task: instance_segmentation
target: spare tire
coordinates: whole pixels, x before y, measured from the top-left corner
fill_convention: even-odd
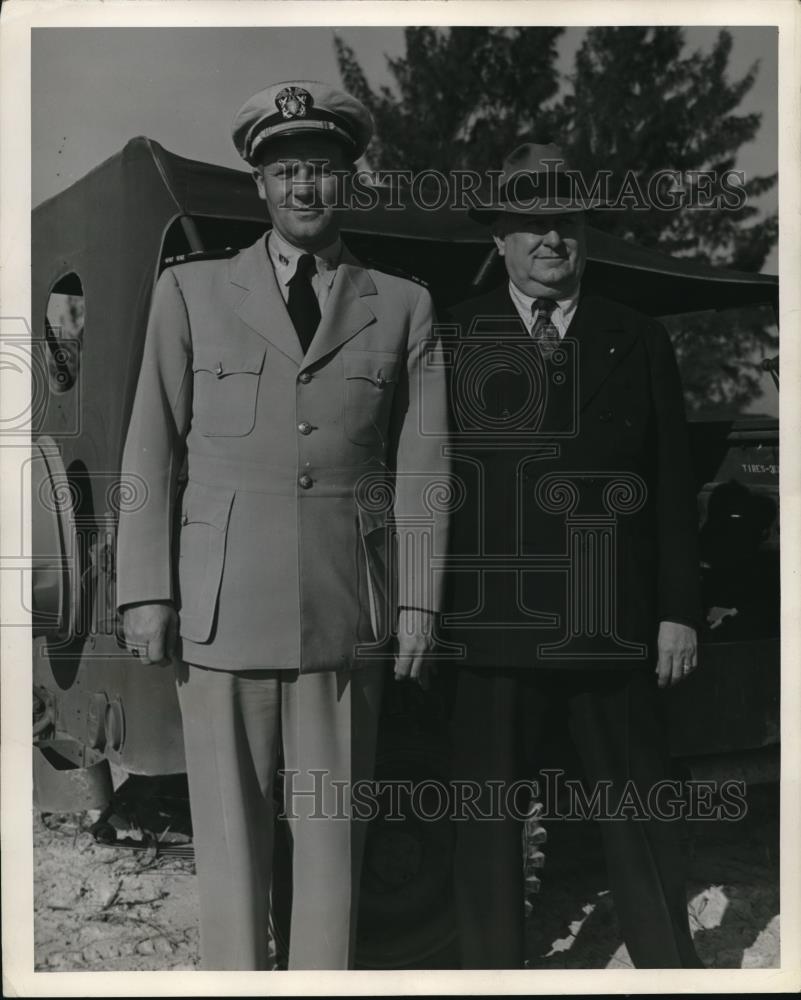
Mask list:
[[[78,499],[73,485],[69,482],[58,445],[49,436],[41,436],[33,443],[30,475],[32,532],[32,625],[34,637],[45,636],[60,639],[71,639],[77,631],[80,587],[79,548],[74,513]]]

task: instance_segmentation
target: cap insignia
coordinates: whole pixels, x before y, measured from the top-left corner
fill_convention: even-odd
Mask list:
[[[305,89],[293,86],[282,89],[275,98],[275,103],[284,118],[289,120],[297,118],[305,118],[308,109],[312,105],[313,101],[311,94]]]

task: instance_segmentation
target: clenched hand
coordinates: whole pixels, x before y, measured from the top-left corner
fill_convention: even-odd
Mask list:
[[[408,678],[416,681],[426,691],[429,686],[429,673],[430,665],[427,659],[435,647],[434,634],[435,615],[431,612],[417,609],[401,609],[399,613],[398,626],[398,652],[395,663],[394,675],[396,680]]]
[[[178,628],[177,612],[170,603],[145,603],[127,606],[123,611],[123,630],[127,647],[145,664],[166,665],[170,663],[176,651]]]

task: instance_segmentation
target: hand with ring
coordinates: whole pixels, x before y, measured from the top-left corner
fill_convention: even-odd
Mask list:
[[[126,644],[132,656],[140,660],[143,664],[166,665],[170,663],[176,653],[178,630],[177,614],[171,603],[164,602],[129,605],[123,609],[123,628]]]
[[[659,628],[658,641],[658,660],[656,671],[659,687],[663,688],[675,685],[691,674],[697,666],[697,637],[695,629],[689,626],[669,621],[662,621]]]

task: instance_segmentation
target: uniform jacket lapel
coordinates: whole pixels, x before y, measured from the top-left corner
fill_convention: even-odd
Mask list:
[[[319,361],[353,337],[375,320],[375,314],[365,299],[378,293],[369,272],[343,247],[343,258],[338,266],[336,276],[318,328],[300,367],[306,368]]]
[[[319,326],[305,357],[279,288],[262,238],[231,260],[230,279],[232,284],[246,293],[237,303],[235,310],[244,322],[302,368],[307,368],[350,339],[375,320],[375,314],[364,299],[376,293],[376,288],[367,270],[345,249]]]
[[[256,243],[244,250],[230,261],[230,279],[232,284],[246,293],[234,308],[243,321],[280,351],[300,366],[303,361],[303,353],[295,330],[288,313],[267,254],[264,238],[260,238]]]

